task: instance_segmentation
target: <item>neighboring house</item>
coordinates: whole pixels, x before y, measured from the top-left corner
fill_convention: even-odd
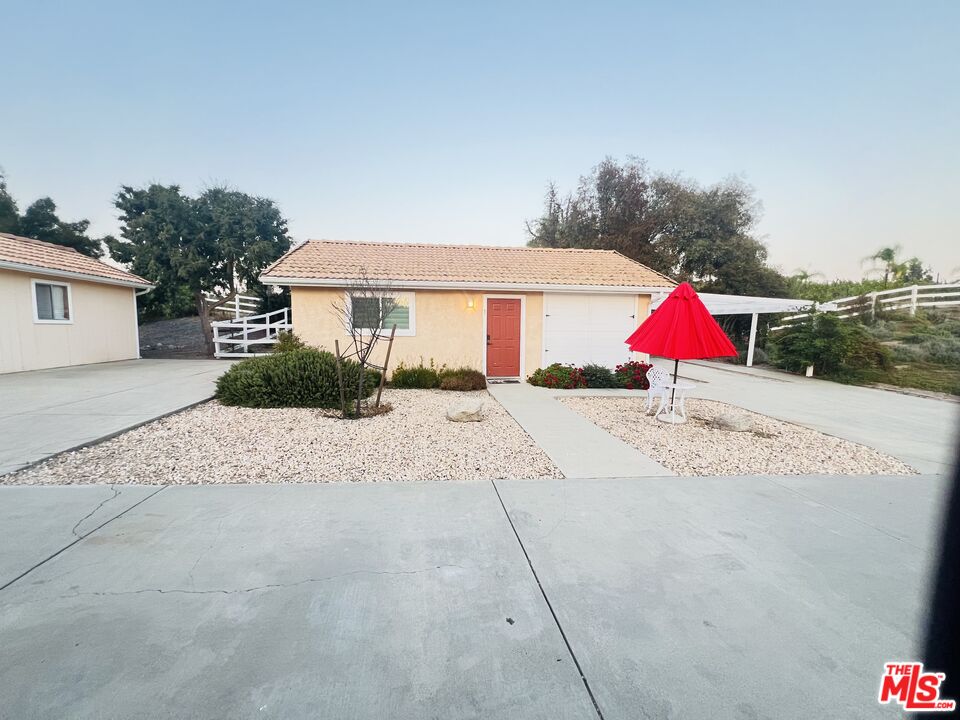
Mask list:
[[[4,373],[135,358],[139,357],[136,293],[152,288],[150,283],[137,276],[84,255],[70,248],[0,232],[0,373]]]
[[[611,366],[634,357],[623,342],[649,313],[651,295],[673,288],[674,281],[614,251],[320,241],[308,241],[287,253],[260,275],[264,283],[291,287],[293,329],[306,343],[332,350],[338,338],[342,349],[349,334],[333,308],[336,303],[351,302],[350,290],[362,276],[387,286],[399,304],[385,325],[398,325],[390,366],[431,361],[451,367],[462,365],[480,369],[489,377],[519,378],[554,362],[581,364],[593,362]]]

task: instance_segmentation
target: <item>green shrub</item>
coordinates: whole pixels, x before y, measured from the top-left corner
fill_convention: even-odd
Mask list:
[[[331,353],[311,348],[300,348],[241,361],[235,364],[216,381],[216,398],[223,404],[258,408],[279,407],[340,408],[340,399],[335,356]],[[342,370],[347,390],[347,399],[356,397],[355,390],[359,377],[359,366],[356,362],[348,360],[342,363]],[[380,373],[374,370],[367,370],[364,375],[364,397],[369,396],[380,380]]]
[[[753,361],[755,365],[762,364],[767,364],[769,361],[768,355],[762,348],[755,348]],[[737,357],[737,364],[746,365],[748,351],[746,350],[739,350]]]
[[[398,364],[391,374],[391,383],[393,387],[405,389],[431,389],[440,387],[440,373],[444,368],[437,369],[432,359],[429,366],[424,366],[421,361],[419,365],[412,367],[408,367],[402,362]]]
[[[582,371],[587,387],[592,388],[615,388],[620,386],[612,370],[604,366],[597,364],[587,364],[583,366]]]
[[[914,345],[899,344],[892,347],[892,356],[894,361],[901,363],[915,362],[921,359],[923,354],[919,347]]]
[[[651,364],[635,361],[629,361],[615,367],[615,374],[619,387],[632,390],[637,389],[645,390],[649,388],[649,382],[646,377],[647,371],[653,367]]]
[[[931,363],[946,365],[960,366],[960,339],[949,336],[927,336],[919,345],[915,345],[921,359]]]
[[[773,334],[768,341],[771,360],[777,366],[799,373],[812,364],[818,374],[849,382],[856,382],[882,379],[890,370],[892,366],[890,351],[871,336],[868,330],[861,324],[843,320],[831,314],[815,313],[803,320]]]
[[[950,318],[943,318],[938,326],[938,328],[943,335],[960,339],[960,319]]]
[[[528,382],[532,385],[556,389],[570,389],[587,387],[583,373],[583,369],[570,365],[564,365],[557,362],[547,367],[538,369],[528,377]]]
[[[288,352],[294,350],[298,350],[307,347],[305,343],[295,334],[291,331],[281,331],[277,333],[277,340],[273,347],[273,353],[279,353]]]
[[[879,319],[870,327],[870,332],[873,337],[881,342],[895,340],[897,336],[897,332],[898,328],[897,323],[886,319]]]
[[[461,367],[451,370],[444,369],[439,373],[440,381],[440,387],[443,390],[460,391],[469,391],[482,390],[486,388],[486,379],[482,372],[469,368]]]

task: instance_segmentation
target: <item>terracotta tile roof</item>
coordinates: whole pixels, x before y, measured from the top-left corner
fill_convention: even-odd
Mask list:
[[[0,268],[10,265],[26,266],[39,272],[46,270],[55,273],[67,273],[86,276],[93,282],[119,283],[147,287],[152,284],[138,276],[82,254],[71,248],[6,233],[0,233]]]
[[[552,249],[543,248],[352,242],[310,240],[290,251],[261,274],[262,280],[285,279],[327,284],[334,280],[352,280],[364,275],[371,279],[401,282],[470,284],[475,283],[495,283],[525,285],[550,285],[671,288],[676,284],[665,276],[616,252],[608,250]]]

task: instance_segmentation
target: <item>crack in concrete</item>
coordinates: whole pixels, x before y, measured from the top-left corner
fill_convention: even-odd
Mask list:
[[[550,536],[560,525],[566,521],[568,505],[567,504],[567,498],[568,498],[566,490],[567,485],[561,481],[560,490],[562,497],[562,508],[560,517],[549,531],[545,535],[540,536],[539,540],[544,540]]]
[[[79,592],[60,596],[61,599],[90,596],[121,596],[151,593],[162,594],[176,594],[199,595],[220,594],[224,595],[243,594],[270,590],[291,588],[316,583],[324,582],[357,575],[415,575],[447,568],[472,569],[456,564],[443,564],[420,569],[405,571],[384,571],[360,570],[329,576],[314,578],[308,578],[288,583],[274,583],[246,588],[194,590],[181,588],[166,589],[160,588],[147,588],[125,591],[109,591]]]
[[[193,574],[198,565],[205,555],[218,543],[222,533],[224,520],[222,519],[218,522],[218,526],[216,536],[212,542],[199,554],[188,572],[188,577],[190,581],[191,588],[195,587]]]
[[[111,501],[117,498],[121,491],[115,486],[111,485],[110,488],[113,492],[112,496],[107,498],[102,501],[90,512],[79,520],[73,527],[71,531],[75,537],[79,538],[82,536],[77,532],[80,525],[85,521],[90,518],[106,504]]]
[[[860,517],[854,513],[839,507],[816,497],[810,495],[798,489],[777,481],[774,476],[767,476],[763,478],[768,482],[789,492],[817,504],[854,522],[867,527],[892,539],[905,544],[921,552],[925,549],[904,537],[898,535],[893,532]]]
[[[559,632],[565,646],[572,660],[597,715],[599,720],[604,720],[604,716],[588,680],[546,591],[537,573],[532,560],[501,495],[495,480],[490,481],[497,499],[507,521],[520,547],[535,582]]]
[[[0,586],[0,592],[5,590],[40,567],[62,554],[93,533],[146,502],[164,490],[168,486],[164,486],[153,492],[130,506],[115,516],[108,519],[88,532],[79,536],[73,541],[58,550],[18,575],[11,580]],[[79,526],[79,522],[75,528]]]

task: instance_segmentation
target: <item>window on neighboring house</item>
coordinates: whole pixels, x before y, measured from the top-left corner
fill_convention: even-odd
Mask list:
[[[387,332],[396,324],[398,336],[411,336],[415,334],[415,306],[413,293],[402,292],[378,297],[349,295],[352,325],[354,329],[365,330],[382,329]]]
[[[35,281],[33,283],[35,322],[60,323],[71,323],[72,319],[70,288],[69,284]]]

